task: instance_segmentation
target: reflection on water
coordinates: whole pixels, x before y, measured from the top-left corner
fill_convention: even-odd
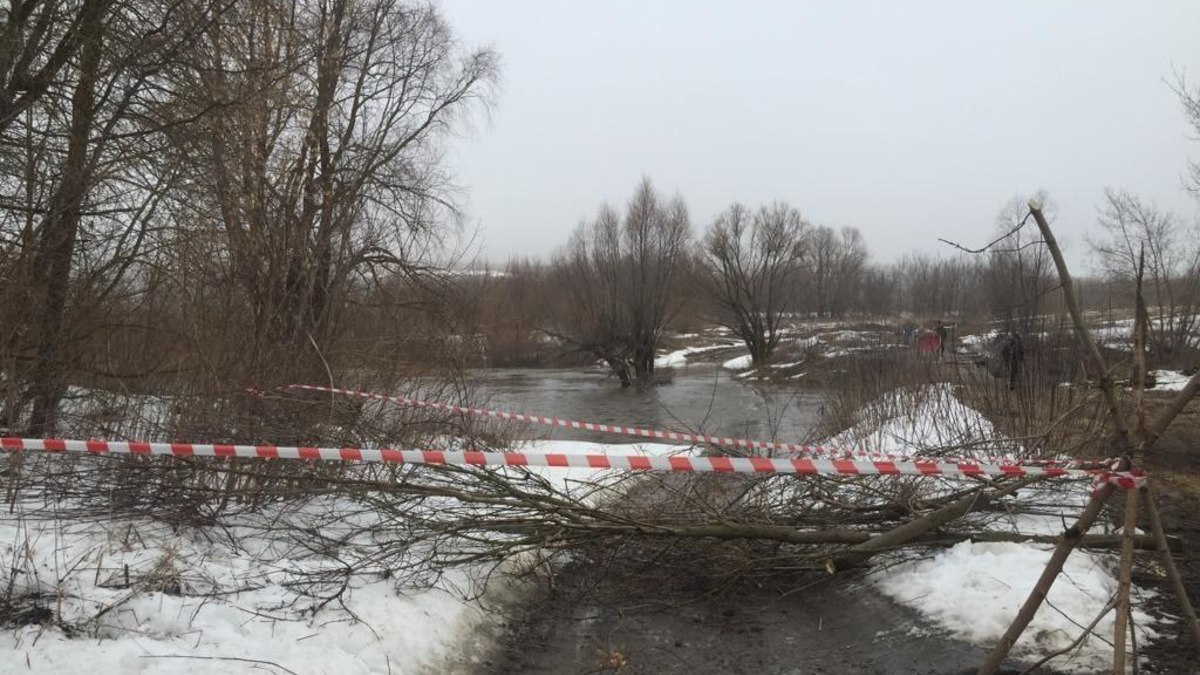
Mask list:
[[[786,384],[747,382],[732,378],[730,373],[718,369],[693,367],[676,372],[673,383],[642,389],[621,387],[601,372],[560,369],[496,369],[475,371],[472,376],[492,407],[502,409],[584,421],[783,441],[804,441],[813,429],[822,398],[819,393]],[[580,431],[537,427],[529,430],[531,436],[612,442],[630,442],[627,438]]]

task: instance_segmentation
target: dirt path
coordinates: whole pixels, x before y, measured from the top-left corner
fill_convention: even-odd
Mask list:
[[[481,675],[616,673],[665,675],[670,674],[947,674],[974,673],[985,654],[981,649],[925,627],[913,612],[884,599],[861,581],[840,582],[836,578],[788,595],[778,589],[748,588],[699,599],[667,591],[651,591],[632,597],[597,588],[586,601],[572,593],[531,599],[518,613],[498,648],[477,672]],[[585,572],[576,572],[575,583],[590,583]]]
[[[1166,532],[1180,537],[1184,541],[1183,554],[1176,560],[1194,606],[1200,603],[1200,398],[1189,403],[1147,457],[1145,467],[1154,477],[1158,494],[1158,505]],[[1176,622],[1162,627],[1163,638],[1151,643],[1146,652],[1152,661],[1149,672],[1193,675],[1200,674],[1200,646],[1194,645],[1185,630],[1183,622]],[[1161,574],[1142,574],[1138,582],[1158,592],[1158,596],[1152,604],[1159,612],[1176,615],[1179,611],[1169,588]],[[1149,411],[1152,416],[1167,401],[1166,397],[1156,397],[1148,402]]]

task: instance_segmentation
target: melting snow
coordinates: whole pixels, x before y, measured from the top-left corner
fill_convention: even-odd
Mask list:
[[[894,560],[877,559],[871,579],[891,599],[913,608],[933,624],[965,640],[990,648],[1003,634],[1032,589],[1051,554],[1052,546],[1027,543],[963,542],[924,559],[898,564]],[[1003,437],[982,414],[958,401],[950,384],[938,384],[915,390],[897,390],[861,410],[859,424],[832,440],[831,445],[854,444],[876,450],[920,450],[946,446],[969,446],[954,454],[988,454],[1016,458],[1025,453],[1019,444]],[[1043,655],[1071,644],[1107,603],[1117,585],[1112,555],[1076,551],[1072,554],[1048,598],[1014,649],[1014,656]],[[989,527],[1022,533],[1058,535],[1073,520],[1090,495],[1086,483],[1058,483],[1021,492],[1020,500],[1044,512],[1038,515],[1017,512]],[[1053,668],[1089,672],[1111,666],[1112,611],[1094,629],[1106,639],[1089,638],[1075,651],[1050,663]],[[1155,620],[1138,607],[1151,593],[1134,588],[1134,620],[1138,627],[1140,644],[1155,636]]]
[[[690,347],[677,350],[656,358],[654,363],[656,368],[669,367],[682,367],[686,365],[690,356],[707,352],[724,350],[740,346],[740,342],[736,343],[731,343],[705,346],[701,347]]]
[[[927,559],[902,564],[875,573],[874,583],[888,596],[917,610],[923,617],[963,639],[990,647],[1002,636],[1033,587],[1051,555],[1052,547],[1020,543],[976,543],[964,541]],[[1046,601],[1014,648],[1014,655],[1042,655],[1069,646],[1106,604],[1118,585],[1110,565],[1113,557],[1076,551],[1067,561],[1062,574],[1052,587]],[[1089,672],[1111,666],[1112,648],[1105,640],[1112,640],[1114,611],[1109,611],[1094,629],[1104,640],[1091,636],[1071,655],[1058,658],[1049,665],[1055,668]],[[1150,594],[1135,589],[1134,622],[1137,626],[1139,645],[1158,634],[1150,627],[1153,619],[1136,606]]]
[[[40,675],[72,673],[204,673],[281,672],[358,674],[442,672],[449,661],[464,662],[481,653],[495,619],[475,599],[481,590],[492,602],[511,593],[505,582],[493,581],[484,589],[473,582],[475,567],[450,568],[429,588],[406,589],[378,574],[351,574],[339,600],[313,612],[318,601],[299,592],[297,571],[338,570],[344,561],[376,552],[376,542],[356,528],[374,521],[373,511],[345,501],[317,498],[303,504],[275,505],[235,519],[225,527],[174,527],[145,518],[116,518],[102,513],[89,517],[5,510],[0,517],[0,565],[12,582],[13,595],[42,594],[41,605],[51,607],[67,625],[80,625],[86,630],[73,638],[56,627],[32,625],[0,630],[0,664],[10,664],[2,670]],[[657,444],[610,445],[567,441],[540,441],[524,445],[524,451],[599,452],[613,454],[657,454],[680,451],[680,447]],[[318,527],[347,529],[343,547],[331,552],[316,551],[297,534],[329,517],[335,522]],[[537,472],[570,490],[574,481],[606,474],[587,468],[542,468]],[[285,520],[295,527],[282,533],[276,524]],[[128,568],[133,584],[124,580]]]
[[[1155,389],[1167,391],[1178,391],[1182,390],[1190,379],[1188,376],[1176,371],[1159,370],[1150,372],[1154,377],[1156,382]]]
[[[722,368],[730,370],[744,370],[750,368],[753,362],[751,355],[747,354],[742,356],[737,357],[724,361],[721,365]]]

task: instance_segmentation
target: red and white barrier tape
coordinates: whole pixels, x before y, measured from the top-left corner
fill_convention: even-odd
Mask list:
[[[596,423],[499,410],[467,407],[441,402],[433,402],[362,391],[305,384],[289,384],[278,389],[314,391],[390,402],[399,406],[415,408],[426,408],[502,420],[651,439],[700,443],[729,448],[741,448],[755,450],[776,450],[804,456],[834,459],[857,459],[869,461],[967,464],[972,463],[1003,465],[1014,464],[1014,458],[998,457],[965,458],[961,457],[922,457],[907,453],[886,451],[876,452],[857,449],[842,449],[811,445],[724,437]],[[1077,469],[1101,469],[1113,460],[1096,461],[1058,460],[1019,460],[1022,466],[1041,466]],[[260,390],[251,391],[261,394]]]
[[[1052,467],[973,463],[878,461],[841,459],[775,458],[758,457],[609,455],[584,453],[540,453],[298,447],[291,446],[138,442],[49,439],[32,439],[0,437],[0,448],[7,451],[42,451],[54,453],[117,454],[198,457],[280,459],[507,467],[563,467],[671,472],[830,475],[851,476],[874,475],[898,475],[964,477],[1036,477],[1077,479],[1090,478],[1100,482],[1110,482],[1127,489],[1138,487],[1144,479],[1142,472],[1090,471]]]

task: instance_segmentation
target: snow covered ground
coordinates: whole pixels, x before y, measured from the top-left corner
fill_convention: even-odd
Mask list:
[[[959,638],[990,649],[1002,635],[1029,594],[1050,557],[1053,547],[1044,544],[976,542],[967,541],[920,559],[896,564],[896,559],[876,558],[871,580],[887,597],[910,607],[935,626]],[[832,441],[834,445],[845,442],[880,450],[900,448],[965,445],[969,448],[956,454],[1018,458],[1027,454],[1021,445],[1003,437],[981,413],[959,402],[949,384],[939,384],[912,391],[898,390],[862,410],[860,423]],[[1077,551],[1072,554],[1044,604],[1012,651],[1015,657],[1038,657],[1070,645],[1105,607],[1117,586],[1114,555]],[[988,527],[1017,533],[1056,535],[1076,519],[1091,494],[1088,483],[1058,482],[1033,490],[1024,490],[1012,503],[1013,512]],[[1055,669],[1090,672],[1111,667],[1114,612],[1110,610],[1095,628],[1095,633],[1069,654],[1051,663]],[[1141,608],[1150,593],[1134,587],[1134,617],[1140,645],[1158,635],[1153,628],[1161,618],[1148,616]]]
[[[19,519],[7,515],[0,528],[4,543],[0,555],[16,563],[17,593],[38,591],[75,633],[68,635],[58,628],[34,625],[5,630],[0,640],[0,661],[6,672],[47,673],[397,673],[435,672],[437,664],[488,618],[478,605],[466,600],[474,592],[467,570],[453,570],[428,590],[403,592],[382,577],[351,576],[340,600],[315,613],[316,600],[300,595],[288,585],[298,579],[296,572],[323,564],[296,542],[276,541],[248,522],[225,533],[190,528],[177,530],[145,520],[101,521]]]
[[[954,387],[947,382],[914,389],[895,390],[858,411],[856,422],[852,427],[830,439],[828,445],[835,447],[854,447],[873,452],[911,451],[921,454],[936,453],[942,448],[953,447],[955,456],[1002,457],[1014,460],[1021,456],[1021,445],[1012,442],[999,433],[984,415],[960,402],[954,394]]]
[[[471,566],[448,570],[427,586],[402,585],[384,573],[352,573],[338,598],[318,609],[320,601],[303,592],[308,573],[334,571],[375,554],[379,529],[358,528],[377,516],[368,510],[327,498],[276,506],[236,517],[223,527],[174,527],[145,518],[123,518],[100,513],[83,516],[73,504],[22,504],[0,515],[0,565],[6,572],[7,597],[37,598],[30,608],[51,609],[72,632],[37,624],[0,630],[0,671],[34,674],[105,673],[297,673],[305,674],[438,673],[447,662],[468,663],[486,640],[491,619],[486,603],[501,601],[510,591],[503,580],[481,587]],[[656,444],[612,445],[564,441],[528,443],[523,450],[644,454],[679,452],[681,447]],[[543,468],[544,477],[565,487],[600,473],[592,470]],[[347,535],[338,550],[316,550],[314,537],[303,537],[306,526],[328,537],[342,527]]]
[[[933,624],[962,639],[987,647],[993,646],[1004,633],[1028,595],[1051,556],[1052,546],[1019,543],[986,543],[966,541],[936,553],[932,557],[903,564],[875,574],[874,584],[893,600],[912,607]],[[1069,646],[1104,608],[1118,587],[1111,555],[1075,551],[1068,559],[1063,572],[1013,651],[1013,656],[1038,657]],[[1050,662],[1055,669],[1089,672],[1111,668],[1114,612],[1110,610],[1076,651]],[[1139,645],[1157,635],[1154,629],[1155,620],[1139,608],[1150,594],[1134,587],[1133,621],[1137,628]]]
[[[1190,379],[1190,377],[1177,371],[1157,370],[1149,372],[1155,379],[1155,389],[1165,391],[1178,391],[1182,390]]]
[[[655,368],[672,367],[678,368],[687,365],[689,357],[707,352],[724,350],[741,346],[740,342],[729,343],[696,347],[688,347],[668,353],[655,359]]]
[[[750,368],[753,362],[751,355],[747,354],[741,356],[735,357],[722,362],[721,367],[725,369],[738,371]]]
[[[1101,325],[1090,328],[1093,336],[1099,343],[1111,348],[1126,351],[1132,351],[1133,333],[1135,321],[1131,318],[1105,321]],[[1152,325],[1160,329],[1168,319],[1162,316],[1152,316],[1150,320]],[[1194,320],[1196,317],[1185,317],[1179,317],[1180,320]],[[1195,345],[1196,336],[1192,335],[1190,342]]]
[[[999,330],[993,329],[982,333],[963,336],[958,339],[959,343],[964,346],[974,348],[985,347],[995,342],[1001,334]]]

